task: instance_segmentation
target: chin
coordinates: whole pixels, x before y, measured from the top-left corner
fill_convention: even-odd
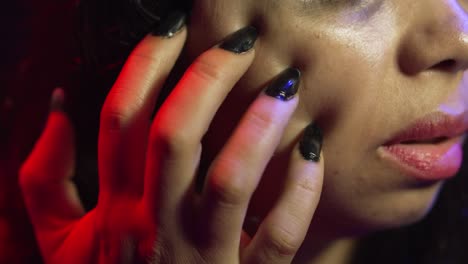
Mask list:
[[[374,213],[369,216],[370,221],[368,225],[376,227],[373,229],[383,229],[396,228],[413,224],[418,222],[425,218],[432,209],[437,199],[442,185],[442,181],[431,186],[421,187],[422,188],[409,189],[387,194],[382,197],[380,209],[378,205]]]

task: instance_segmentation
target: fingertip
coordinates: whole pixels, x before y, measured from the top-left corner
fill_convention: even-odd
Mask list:
[[[171,13],[159,23],[156,27],[151,33],[154,36],[165,38],[171,38],[178,34],[179,33],[185,28],[186,22],[187,17],[185,13],[182,12],[177,10]]]
[[[43,135],[47,132],[48,128],[52,126],[54,130],[60,130],[63,132],[60,134],[69,134],[73,135],[74,131],[72,123],[65,111],[66,98],[66,94],[64,88],[58,87],[53,90],[50,101],[50,112],[45,129],[44,128]]]
[[[63,88],[59,87],[58,87],[53,90],[53,91],[50,102],[50,112],[59,112],[63,111],[65,99],[65,93]]]
[[[222,49],[236,54],[240,54],[248,52],[252,50],[258,37],[258,32],[256,28],[251,26],[247,26],[231,34],[224,39],[217,47]]]
[[[322,130],[315,124],[311,122],[304,130],[304,132],[300,140],[295,147],[291,157],[291,165],[289,173],[290,177],[295,180],[302,179],[306,182],[309,182],[311,187],[320,195],[324,176],[324,167],[325,159],[322,148],[323,142],[323,137]]]
[[[314,123],[310,123],[305,129],[302,137],[299,143],[299,150],[303,158],[308,161],[315,162],[319,162],[321,157],[323,140],[323,135],[322,131],[318,125]]]

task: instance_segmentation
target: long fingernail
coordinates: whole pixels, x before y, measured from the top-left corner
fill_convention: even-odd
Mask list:
[[[288,101],[293,98],[296,93],[297,93],[300,81],[300,76],[301,74],[299,70],[295,68],[288,68],[272,81],[272,83],[266,88],[265,93],[270,96],[279,99],[283,101]]]
[[[175,11],[167,16],[165,19],[160,22],[158,26],[152,33],[155,36],[170,38],[177,34],[184,27],[186,19],[186,15],[182,12],[178,11]]]
[[[320,160],[320,156],[322,145],[323,139],[323,135],[321,129],[315,124],[311,124],[306,127],[302,138],[299,145],[300,152],[306,161],[307,160],[317,162]]]
[[[50,112],[62,112],[64,107],[65,94],[63,89],[59,87],[57,88],[55,88],[52,94],[50,104]]]
[[[223,42],[218,46],[221,48],[238,54],[246,52],[252,49],[258,36],[258,33],[255,27],[248,26],[244,28],[237,31],[225,38]]]

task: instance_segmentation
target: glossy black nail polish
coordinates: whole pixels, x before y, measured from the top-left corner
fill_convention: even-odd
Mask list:
[[[283,101],[287,101],[293,98],[296,93],[297,93],[300,81],[300,75],[301,75],[299,70],[294,68],[289,68],[284,71],[277,77],[271,83],[266,89],[265,92],[268,95]]]
[[[238,54],[249,51],[251,49],[252,49],[258,36],[257,30],[253,26],[249,26],[235,32],[227,37],[219,46],[221,48],[232,52]]]
[[[63,89],[61,88],[55,88],[52,94],[50,104],[50,112],[61,112],[64,110],[64,106],[65,94]]]
[[[158,36],[169,38],[173,37],[176,34],[184,27],[186,19],[186,15],[182,12],[178,11],[175,11],[166,17],[165,19],[161,21],[157,27],[152,33],[153,35]]]
[[[320,154],[322,146],[323,137],[321,129],[315,124],[311,124],[306,127],[302,138],[300,142],[299,147],[300,152],[306,161],[307,160],[317,162],[320,160]]]

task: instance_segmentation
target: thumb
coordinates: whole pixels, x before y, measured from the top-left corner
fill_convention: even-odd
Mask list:
[[[51,112],[44,130],[29,156],[22,166],[19,175],[19,181],[27,209],[40,244],[41,242],[41,237],[50,235],[50,233],[61,230],[68,225],[73,223],[84,215],[84,210],[79,199],[76,189],[71,180],[74,172],[75,161],[74,130],[69,119],[62,110],[64,99],[64,93],[62,89],[58,88],[54,90],[51,102]]]

